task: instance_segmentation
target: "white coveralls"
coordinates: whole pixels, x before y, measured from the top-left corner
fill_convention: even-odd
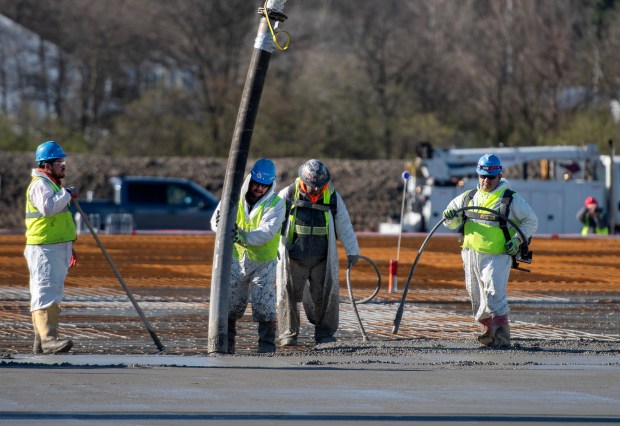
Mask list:
[[[242,258],[238,260],[234,258],[231,267],[231,274],[229,300],[229,318],[238,319],[242,317],[248,305],[251,286],[252,317],[255,322],[267,322],[276,320],[276,295],[275,282],[277,258],[267,262],[251,260],[246,252]],[[267,243],[280,231],[284,216],[285,205],[283,201],[276,203],[273,207],[269,207],[275,194],[275,180],[270,189],[255,203],[254,208],[267,200],[259,228],[246,234],[247,246],[261,246]],[[241,190],[244,211],[249,219],[259,213],[259,209],[249,210],[249,206],[245,198],[251,177],[248,173]],[[219,204],[211,220],[212,231],[217,232],[216,218],[220,209]]]
[[[473,313],[475,320],[480,322],[488,318],[506,316],[509,312],[509,307],[507,299],[507,287],[512,261],[511,256],[504,254],[492,254],[480,252],[464,247],[461,252],[464,266],[466,288],[471,299]],[[518,194],[514,192],[508,217],[518,226],[528,239],[536,232],[538,224],[538,218],[528,203]],[[464,207],[465,192],[452,200],[446,209],[458,209]],[[463,216],[458,214],[455,218],[443,222],[448,229],[457,229],[463,222]],[[502,179],[497,187],[491,192],[485,194],[492,194],[505,189],[511,189],[507,179]],[[474,206],[481,205],[481,197],[486,196],[479,187],[470,205]],[[520,234],[514,234],[520,239]]]
[[[325,272],[315,274],[325,278],[322,283],[313,282],[312,285],[305,277],[309,268],[294,264],[290,259],[287,244],[288,227],[296,225],[289,223],[284,228],[279,250],[279,258],[276,281],[277,285],[278,334],[281,341],[288,339],[296,340],[299,333],[300,321],[298,303],[303,301],[304,310],[309,321],[316,326],[315,333],[315,338],[324,337],[319,335],[322,331],[331,336],[337,331],[339,320],[339,266],[336,234],[345,249],[347,255],[359,255],[359,246],[344,202],[330,181],[328,190],[333,192],[332,197],[337,196],[337,212],[335,217],[329,210],[328,241],[327,257],[323,263],[325,267]],[[279,193],[282,199],[286,201],[288,187]],[[310,281],[315,277],[310,272]],[[295,278],[303,275],[303,279]]]
[[[28,264],[30,275],[29,287],[30,286],[31,302],[30,311],[46,309],[55,303],[59,305],[62,299],[64,290],[64,282],[68,271],[72,253],[72,241],[60,243],[43,245],[26,245],[24,255]],[[28,196],[31,202],[43,216],[52,216],[64,210],[71,199],[71,194],[63,188],[55,193],[51,185],[37,179],[31,186]],[[51,181],[47,175],[33,168],[31,175],[35,177],[39,177]]]

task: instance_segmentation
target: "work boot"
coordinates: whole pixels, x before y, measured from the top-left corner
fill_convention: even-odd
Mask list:
[[[296,346],[298,345],[297,340],[297,338],[293,337],[287,337],[285,338],[281,338],[279,344],[279,346],[283,347],[292,346]]]
[[[259,340],[257,353],[272,353],[276,352],[275,342],[276,326],[276,321],[268,321],[266,322],[259,322],[258,329]]]
[[[507,315],[500,317],[496,317],[497,323],[497,327],[494,333],[494,346],[499,348],[504,347],[510,347],[510,328]]]
[[[477,336],[477,341],[478,340],[480,344],[487,346],[491,346],[493,342],[493,330],[492,332],[493,317],[489,317],[479,321],[481,325],[481,329],[482,333]]]
[[[510,331],[507,314],[502,316],[499,316],[488,318],[482,321],[480,321],[483,327],[483,335],[478,336],[478,340],[482,345],[495,348],[508,347],[510,346]]]
[[[34,311],[31,315],[34,332],[35,337],[34,335],[33,352],[35,354],[39,354],[43,353],[43,351],[41,343],[41,338],[36,325],[35,320],[35,316]]]
[[[337,341],[333,334],[335,333],[331,331],[332,330],[322,327],[317,327],[319,326],[315,327],[315,342],[318,346],[318,344],[332,343]]]
[[[235,348],[236,326],[236,319],[229,318],[228,321],[228,331],[227,335],[228,337],[228,341],[227,354],[234,354],[235,352]]]
[[[50,354],[67,352],[72,348],[73,342],[69,339],[58,339],[58,319],[61,309],[56,303],[47,308],[34,311],[33,315],[36,328],[40,337],[41,347],[43,354]],[[35,334],[35,344],[36,342],[36,332]]]

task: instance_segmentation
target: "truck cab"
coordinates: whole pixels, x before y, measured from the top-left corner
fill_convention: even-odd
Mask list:
[[[80,205],[87,215],[98,215],[103,231],[111,222],[111,218],[115,215],[131,215],[134,230],[140,231],[151,230],[210,230],[210,219],[218,203],[218,199],[205,189],[193,181],[187,179],[168,177],[129,176],[120,176],[110,178],[113,194],[113,200],[80,200]]]

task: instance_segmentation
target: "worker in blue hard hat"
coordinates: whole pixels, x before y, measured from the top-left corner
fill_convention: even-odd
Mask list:
[[[246,177],[241,190],[241,196],[237,205],[236,220],[234,235],[233,259],[230,282],[227,353],[235,354],[236,323],[243,315],[247,307],[251,293],[253,321],[258,322],[258,353],[275,352],[276,318],[276,293],[275,286],[277,257],[281,226],[284,219],[284,203],[275,192],[276,182],[276,166],[270,159],[261,158],[255,162],[250,172]],[[212,231],[218,232],[220,212],[219,204],[211,220]]]
[[[76,257],[72,246],[77,237],[76,226],[69,208],[69,201],[78,194],[74,189],[63,187],[61,181],[65,176],[66,169],[65,160],[67,156],[56,141],[48,141],[39,145],[35,154],[35,160],[38,166],[31,171],[32,180],[27,189],[25,218],[26,232],[26,246],[24,254],[28,264],[30,275],[30,307],[35,335],[33,349],[34,353],[56,353],[69,351],[74,343],[69,339],[58,338],[58,331],[60,308],[64,290],[64,282],[69,268],[76,265]]]
[[[477,189],[467,191],[453,199],[443,213],[445,226],[451,229],[461,228],[463,233],[462,256],[464,266],[466,287],[472,302],[473,316],[481,325],[482,332],[477,338],[481,345],[492,347],[510,347],[509,308],[507,298],[507,287],[513,256],[517,254],[522,243],[520,234],[505,220],[494,214],[481,210],[457,211],[462,208],[479,206],[494,210],[507,217],[517,225],[529,241],[537,229],[538,219],[531,207],[523,197],[511,190],[508,181],[502,178],[503,167],[499,158],[493,154],[485,154],[479,160],[475,169],[479,179]]]
[[[316,344],[335,342],[339,319],[339,269],[337,239],[341,241],[346,253],[349,265],[354,264],[359,257],[359,247],[348,212],[342,198],[330,181],[330,174],[327,168],[319,159],[307,160],[299,169],[296,181],[281,191],[279,195],[286,203],[286,211],[277,277],[277,301],[279,342],[281,346],[296,346],[300,327],[298,303],[302,302],[308,320],[315,326],[314,339]]]

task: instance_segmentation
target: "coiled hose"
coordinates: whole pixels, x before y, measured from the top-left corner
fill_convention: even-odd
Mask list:
[[[401,322],[409,286],[411,282],[415,269],[424,250],[427,243],[438,228],[446,219],[442,218],[432,229],[427,236],[420,248],[412,266],[405,286],[403,290],[402,298],[393,323],[392,333],[397,334]],[[457,213],[469,210],[480,210],[492,213],[509,223],[519,234],[523,243],[527,246],[528,243],[527,238],[520,228],[510,219],[506,216],[499,212],[485,207],[473,206],[465,206],[454,211]]]

